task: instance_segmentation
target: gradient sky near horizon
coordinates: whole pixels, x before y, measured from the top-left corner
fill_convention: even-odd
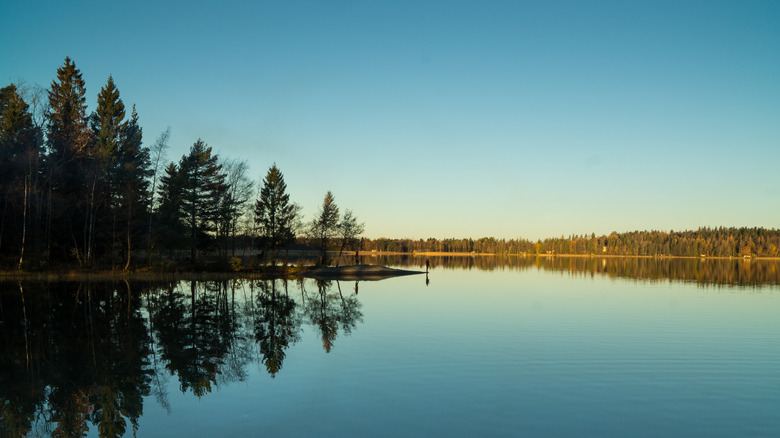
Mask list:
[[[365,224],[367,237],[458,237],[539,238],[618,231],[695,229],[701,226],[747,226],[780,228],[780,2],[774,1],[447,1],[220,1],[138,2],[30,1],[5,2],[0,10],[0,87],[19,80],[48,88],[67,55],[73,59],[86,80],[88,111],[95,110],[97,94],[111,74],[127,107],[136,104],[146,144],[151,144],[170,125],[169,160],[178,160],[199,137],[223,157],[247,159],[253,180],[259,181],[274,161],[284,174],[292,199],[302,205],[307,220],[313,216],[329,189],[342,209],[351,208]]]

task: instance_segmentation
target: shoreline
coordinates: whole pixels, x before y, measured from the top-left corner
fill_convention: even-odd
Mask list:
[[[275,269],[269,266],[257,270],[231,271],[149,271],[142,268],[133,271],[109,270],[66,269],[47,271],[36,271],[0,270],[0,281],[19,281],[23,280],[46,281],[79,281],[88,279],[94,281],[149,281],[194,280],[219,278],[224,280],[239,279],[262,279],[286,277],[306,277],[302,274],[318,268],[314,266],[297,266],[292,264],[283,269],[277,265]],[[678,259],[699,260],[726,260],[751,262],[772,261],[780,261],[780,257],[726,257],[708,256],[704,257],[684,256],[662,256],[617,255],[559,254],[515,254],[448,252],[411,252],[365,251],[360,253],[361,258],[374,258],[388,256],[434,257],[506,257],[555,259],[553,258],[634,259],[647,259],[670,260]]]
[[[397,255],[420,256],[456,256],[463,257],[468,256],[472,257],[485,256],[526,257],[539,257],[552,258],[556,257],[573,258],[633,258],[656,259],[702,259],[707,260],[711,259],[716,260],[780,260],[780,257],[751,257],[747,258],[738,256],[681,256],[659,255],[655,256],[643,255],[622,255],[600,254],[530,254],[488,253],[452,252],[437,252],[433,251],[411,252],[370,251],[361,252],[361,256],[375,255]]]

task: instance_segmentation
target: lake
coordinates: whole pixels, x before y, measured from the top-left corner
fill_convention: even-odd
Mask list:
[[[780,434],[780,262],[688,259],[453,257],[432,259],[430,273],[374,281],[260,280],[194,281],[0,282],[0,436],[137,436],[141,437],[352,436],[772,436]],[[364,262],[424,270],[424,257],[363,257]]]

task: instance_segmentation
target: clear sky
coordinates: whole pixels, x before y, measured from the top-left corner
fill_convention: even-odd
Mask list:
[[[112,74],[126,106],[136,104],[146,143],[151,144],[168,125],[172,130],[168,159],[177,161],[199,137],[223,157],[246,159],[257,182],[275,161],[284,174],[292,199],[302,205],[309,220],[329,189],[342,209],[351,208],[365,224],[367,237],[461,237],[538,238],[617,231],[695,229],[701,226],[745,226],[780,227],[780,1],[715,1],[267,1],[93,2],[59,1],[5,1],[0,9],[0,87],[19,80],[48,87],[67,55],[73,59],[86,80],[89,111],[95,110],[97,94]]]

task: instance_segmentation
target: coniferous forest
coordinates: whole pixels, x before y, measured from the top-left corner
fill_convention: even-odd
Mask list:
[[[475,239],[429,239],[425,240],[395,239],[363,240],[363,249],[392,252],[447,252],[462,253],[572,255],[635,256],[708,257],[778,257],[780,248],[780,230],[760,228],[728,228],[724,227],[712,228],[703,227],[695,231],[638,231],[619,233],[614,231],[608,235],[573,235],[534,241],[526,239],[498,239],[491,237]]]
[[[249,178],[247,161],[221,159],[204,140],[197,139],[179,161],[164,162],[170,130],[164,131],[152,144],[146,143],[135,106],[127,109],[111,76],[98,94],[95,112],[88,114],[83,75],[72,60],[67,57],[47,90],[11,84],[0,89],[0,259],[4,268],[33,269],[64,267],[127,269],[176,261],[197,266],[207,260],[227,265],[238,248],[262,250],[270,256],[294,243],[296,236],[312,236],[313,249],[324,251],[342,241],[341,248],[352,247],[363,228],[349,209],[342,217],[331,192],[327,192],[320,215],[307,224],[302,221],[301,206],[290,200],[282,172],[274,164],[258,186]]]
[[[202,139],[195,139],[187,154],[172,163],[165,160],[170,130],[163,132],[152,142],[145,138],[135,106],[126,107],[113,78],[109,76],[97,96],[95,112],[87,113],[86,87],[80,71],[71,59],[67,57],[47,90],[12,83],[0,89],[0,262],[5,269],[45,270],[60,267],[127,269],[185,261],[195,267],[207,260],[235,264],[237,251],[260,250],[269,260],[289,248],[318,250],[321,262],[327,262],[327,251],[366,250],[409,252],[421,251],[518,254],[573,254],[651,256],[776,257],[780,246],[780,230],[757,228],[705,228],[682,232],[638,231],[598,236],[563,236],[535,242],[523,239],[361,239],[364,228],[350,209],[341,214],[330,191],[315,217],[306,223],[301,215],[302,207],[290,200],[282,172],[274,164],[257,184],[249,178],[247,161],[222,159]]]

